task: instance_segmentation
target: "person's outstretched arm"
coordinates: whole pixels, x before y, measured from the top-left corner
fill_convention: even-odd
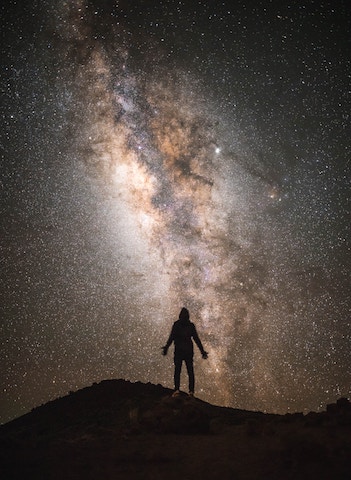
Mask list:
[[[165,346],[163,348],[162,346],[163,354],[163,355],[167,355],[168,350],[170,346],[174,340],[174,324],[173,326],[170,335],[167,341]]]
[[[208,358],[208,354],[204,349],[201,341],[198,335],[195,325],[193,323],[193,331],[192,336],[201,353],[203,358],[206,359]]]

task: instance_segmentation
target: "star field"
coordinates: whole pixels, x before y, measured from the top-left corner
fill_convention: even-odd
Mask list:
[[[3,6],[2,60],[1,203],[1,366],[1,422],[5,422],[54,397],[107,378],[122,378],[172,386],[172,354],[165,358],[160,353],[181,307],[186,306],[210,357],[205,362],[195,355],[196,393],[202,399],[221,405],[279,413],[317,410],[341,396],[350,396],[351,373],[350,318],[350,13],[345,1],[293,3],[269,1],[255,2],[173,1],[42,1],[20,7],[14,0]]]

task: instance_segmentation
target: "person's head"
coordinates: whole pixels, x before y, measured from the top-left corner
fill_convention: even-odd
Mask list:
[[[190,318],[189,312],[184,306],[181,310],[180,314],[179,315],[179,320],[184,321],[184,322],[189,321],[189,316]]]

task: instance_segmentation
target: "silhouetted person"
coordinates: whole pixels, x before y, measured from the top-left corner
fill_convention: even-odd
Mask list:
[[[174,323],[168,340],[165,346],[162,347],[163,355],[167,355],[168,349],[173,341],[175,346],[174,353],[174,363],[175,367],[174,374],[174,382],[175,390],[174,395],[179,394],[180,386],[180,379],[182,364],[183,361],[185,361],[189,379],[189,395],[194,395],[195,377],[194,378],[193,357],[194,354],[192,338],[197,345],[204,359],[207,359],[208,355],[205,351],[198,335],[194,324],[190,321],[189,312],[186,308],[182,308],[178,320]]]

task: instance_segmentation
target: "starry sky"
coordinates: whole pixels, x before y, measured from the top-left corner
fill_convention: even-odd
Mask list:
[[[11,0],[1,7],[1,191],[0,378],[0,422],[5,422],[59,396],[110,377],[174,386],[172,353],[163,358],[160,351],[182,306],[186,306],[210,357],[205,361],[195,351],[196,395],[218,405],[279,413],[318,410],[342,396],[351,396],[350,263],[350,171],[351,15],[346,0],[293,2],[280,1],[76,0],[40,0],[24,3]],[[181,388],[186,389],[185,371]]]

